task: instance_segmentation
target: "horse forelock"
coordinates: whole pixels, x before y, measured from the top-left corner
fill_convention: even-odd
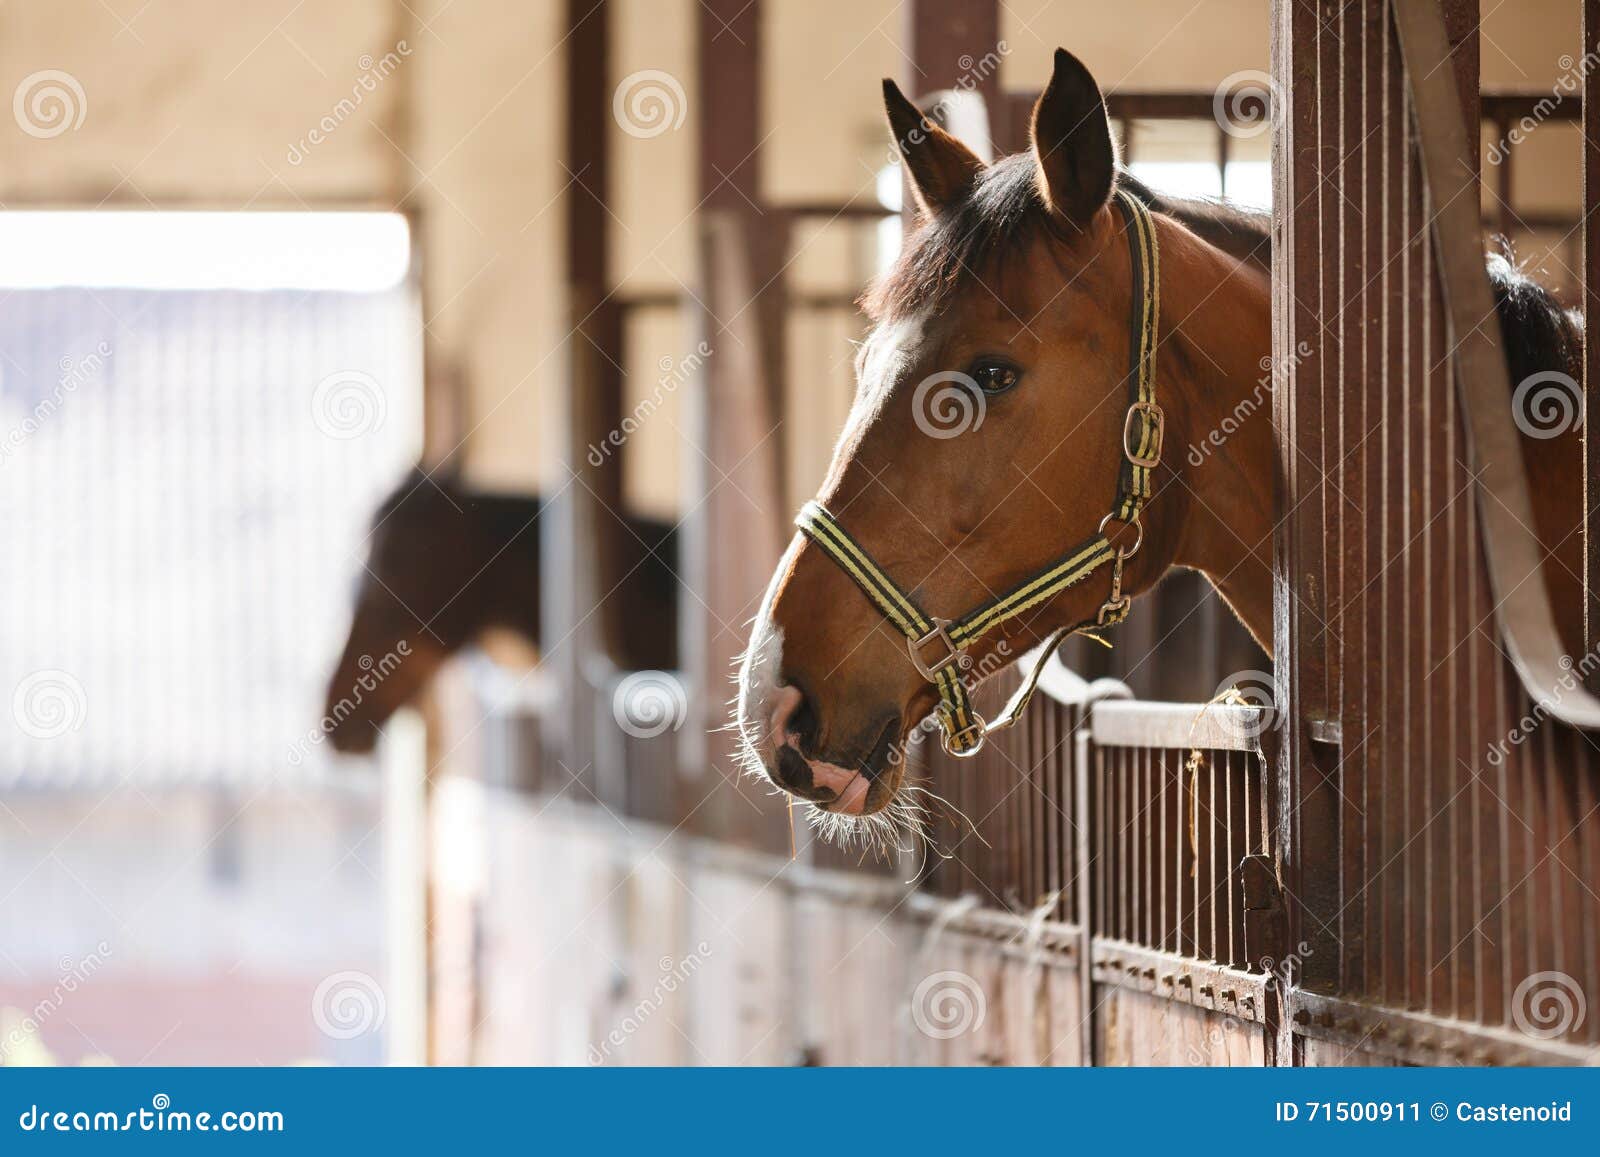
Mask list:
[[[907,237],[894,266],[868,289],[860,304],[875,321],[894,320],[918,314],[939,312],[959,288],[975,279],[989,280],[1003,276],[1008,257],[1023,252],[1029,245],[1055,228],[1039,189],[1032,155],[1018,154],[1001,159],[983,172],[963,199],[924,219]]]
[[[1004,279],[1009,259],[1060,230],[1041,193],[1034,158],[1027,152],[1004,157],[986,170],[963,199],[924,220],[909,235],[892,269],[870,287],[860,303],[873,320],[893,319],[921,312],[937,313],[962,286],[974,280]],[[1270,265],[1271,229],[1269,212],[1210,198],[1185,198],[1159,193],[1119,168],[1116,183],[1157,213],[1174,219],[1220,250],[1265,269]]]

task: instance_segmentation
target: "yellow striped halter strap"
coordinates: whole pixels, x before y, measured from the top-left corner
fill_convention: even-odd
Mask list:
[[[906,637],[909,660],[938,690],[943,747],[953,756],[975,755],[989,734],[1013,726],[1025,711],[1048,660],[1065,637],[1087,627],[1115,625],[1127,616],[1131,599],[1122,593],[1123,565],[1143,544],[1141,512],[1150,495],[1162,448],[1164,415],[1154,396],[1159,290],[1159,259],[1153,220],[1147,206],[1120,188],[1113,196],[1126,221],[1132,268],[1132,315],[1128,405],[1123,428],[1123,455],[1115,503],[1094,533],[1030,579],[954,620],[927,615],[873,560],[870,555],[819,502],[809,502],[795,520],[799,529],[845,571],[883,615]],[[968,650],[990,631],[1033,610],[1108,565],[1111,569],[1110,592],[1093,619],[1056,630],[1046,641],[1026,679],[996,720],[986,721],[972,707],[962,674],[974,665]],[[1105,532],[1113,520],[1134,529],[1132,545],[1114,545]]]

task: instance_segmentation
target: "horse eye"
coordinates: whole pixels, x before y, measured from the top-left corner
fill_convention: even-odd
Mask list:
[[[1013,387],[1019,381],[1021,374],[1019,370],[1009,364],[993,361],[982,361],[973,365],[970,375],[986,394],[999,394]]]

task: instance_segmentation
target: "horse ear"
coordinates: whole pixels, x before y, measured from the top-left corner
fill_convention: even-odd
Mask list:
[[[1041,186],[1052,209],[1075,225],[1084,226],[1111,197],[1115,176],[1116,159],[1105,104],[1097,84],[1083,63],[1064,49],[1056,49],[1052,78],[1033,109],[1031,135]]]
[[[898,151],[903,159],[913,192],[924,215],[929,216],[964,197],[985,167],[984,162],[955,137],[927,119],[891,79],[883,80],[885,106]]]

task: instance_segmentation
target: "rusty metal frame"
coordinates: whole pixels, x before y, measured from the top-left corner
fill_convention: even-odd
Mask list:
[[[1101,747],[1149,747],[1179,750],[1200,749],[1259,753],[1260,745],[1257,736],[1263,724],[1264,708],[1224,703],[1194,704],[1155,703],[1140,701],[1102,701],[1093,704],[1090,710],[1092,741]]]
[[[1425,1013],[1382,1008],[1352,1000],[1292,989],[1287,996],[1289,1030],[1297,1037],[1329,1041],[1355,1052],[1368,1052],[1412,1064],[1428,1066],[1567,1066],[1595,1064],[1595,1050],[1554,1040],[1542,1040],[1510,1029],[1470,1024]]]
[[[1115,985],[1264,1025],[1268,1023],[1269,992],[1274,980],[1268,974],[1247,972],[1172,953],[1097,936],[1092,942],[1092,980],[1097,983]]]

